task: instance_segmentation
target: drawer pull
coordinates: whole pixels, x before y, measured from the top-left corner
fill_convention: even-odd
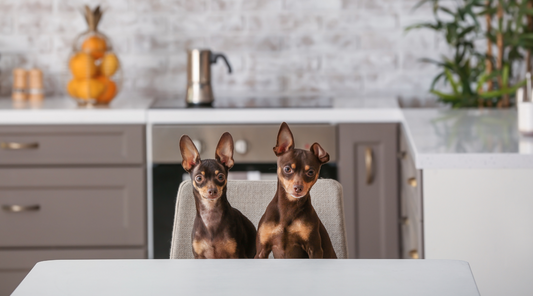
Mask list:
[[[2,142],[1,144],[0,142],[0,147],[5,150],[15,150],[34,149],[38,149],[39,145],[37,142],[27,143],[7,142]]]
[[[413,251],[412,249],[409,253],[409,257],[412,259],[419,259],[419,255],[417,250],[415,248]]]
[[[408,154],[404,151],[400,151],[399,153],[398,151],[397,157],[400,159],[405,159],[407,155]]]
[[[412,177],[411,179],[410,177],[407,181],[408,184],[412,187],[416,188],[417,186],[417,182],[416,178]]]
[[[366,176],[366,184],[368,185],[372,184],[374,180],[373,161],[373,151],[371,147],[367,147],[365,151],[365,156]]]
[[[400,220],[401,224],[404,225],[409,225],[409,221],[408,217],[402,217]]]
[[[30,212],[39,211],[40,209],[40,205],[31,205],[27,206],[15,205],[3,205],[2,208],[4,211],[9,212],[17,213],[20,212]]]

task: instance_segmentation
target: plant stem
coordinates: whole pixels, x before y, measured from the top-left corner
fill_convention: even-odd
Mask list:
[[[531,73],[531,51],[532,50],[528,49],[526,55],[526,72]],[[529,15],[526,17],[527,21],[527,27],[529,30],[529,32],[533,32],[533,16],[531,15]],[[529,9],[533,8],[533,0],[529,0],[527,4],[527,8]],[[523,0],[526,1],[528,0]]]
[[[498,1],[497,16],[498,21],[497,44],[498,50],[497,65],[497,69],[501,72],[503,68],[503,59],[504,53],[503,34],[501,25],[503,21],[503,9],[501,1]],[[502,100],[498,104],[498,108],[507,108],[509,104],[509,95],[504,93]],[[498,79],[500,89],[504,88],[502,78],[499,74]]]
[[[486,64],[486,71],[489,76],[492,72],[492,56],[493,58],[492,47],[493,45],[491,40],[488,36],[490,35],[492,24],[492,15],[489,13],[486,14],[487,37],[487,57],[485,62]],[[493,90],[493,83],[492,79],[489,79],[487,83],[487,91],[489,92]],[[487,10],[489,10],[491,6],[491,0],[487,0],[486,2],[486,6]],[[492,101],[488,100],[486,104],[490,107],[492,105]],[[483,102],[483,99],[480,99],[481,102]],[[483,105],[479,106],[482,107]]]

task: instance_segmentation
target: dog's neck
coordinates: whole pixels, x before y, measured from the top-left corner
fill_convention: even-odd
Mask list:
[[[290,196],[281,183],[279,178],[277,184],[277,189],[275,197],[277,205],[279,210],[281,222],[289,224],[295,219],[303,212],[312,207],[310,194],[309,192],[304,196],[297,199]]]
[[[226,194],[226,188],[224,188],[224,192],[222,194],[218,199],[214,200],[207,200],[201,197],[200,193],[195,190],[193,191],[195,199],[197,218],[201,219],[205,227],[211,234],[217,232],[217,228],[214,226],[220,226],[223,219],[229,211],[230,207]]]

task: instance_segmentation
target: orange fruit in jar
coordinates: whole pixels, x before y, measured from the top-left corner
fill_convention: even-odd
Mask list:
[[[75,84],[76,86],[76,91],[77,97],[83,99],[87,100],[91,99],[95,99],[103,93],[105,89],[105,84],[100,81],[96,79],[85,79],[77,81]]]
[[[94,58],[90,55],[86,53],[80,52],[72,56],[69,62],[69,67],[74,77],[78,79],[84,79],[91,78],[96,75],[97,70]]]
[[[88,38],[83,42],[81,47],[83,51],[90,54],[94,59],[98,59],[103,57],[107,48],[106,40],[101,37],[97,36],[92,36]]]
[[[98,76],[100,77],[95,78],[102,83],[105,87],[104,91],[96,98],[97,102],[98,103],[102,103],[104,104],[108,103],[116,96],[117,92],[117,87],[115,83],[107,77],[103,76]]]
[[[77,93],[78,85],[78,80],[77,79],[73,79],[68,83],[67,87],[67,91],[69,95],[76,98],[77,97],[78,97]]]
[[[109,76],[111,76],[116,72],[119,67],[119,61],[117,57],[114,53],[107,53],[103,58],[101,63],[99,67],[99,73],[105,76],[111,77]]]

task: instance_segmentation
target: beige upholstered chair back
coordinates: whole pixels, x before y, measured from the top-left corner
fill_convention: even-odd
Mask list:
[[[347,250],[344,220],[342,187],[339,182],[329,179],[319,179],[311,190],[311,198],[313,206],[322,222],[327,230],[338,258],[347,258]],[[273,198],[276,191],[277,181],[229,181],[227,191],[228,199],[231,205],[242,212],[245,216],[249,218],[256,228],[267,206]],[[193,224],[196,214],[195,202],[190,181],[183,181],[178,190],[170,255],[170,259],[189,259],[193,258],[191,238]]]

